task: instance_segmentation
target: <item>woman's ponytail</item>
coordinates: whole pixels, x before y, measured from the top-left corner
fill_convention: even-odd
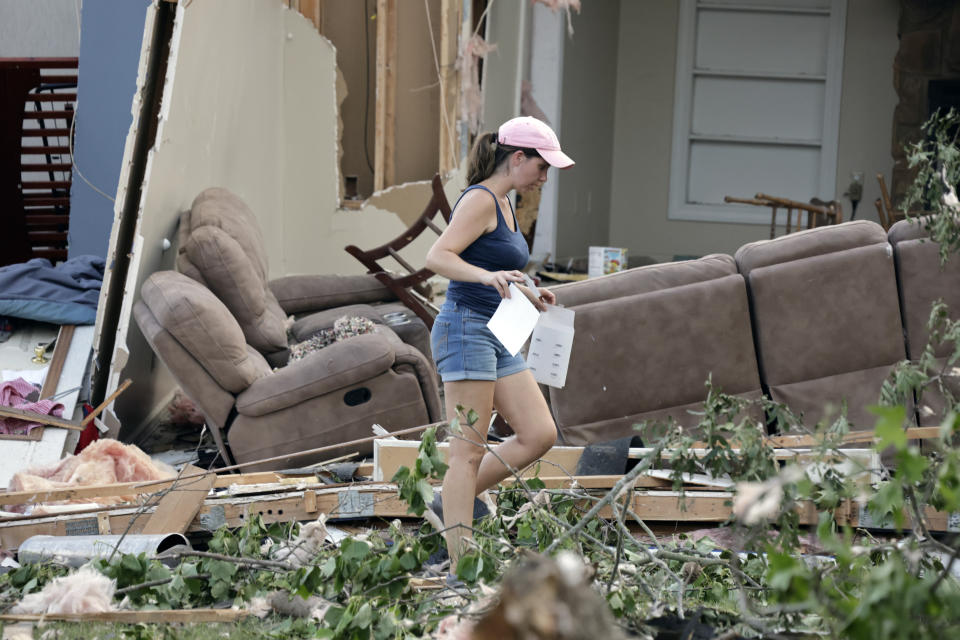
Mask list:
[[[474,185],[488,178],[494,173],[497,165],[496,158],[497,132],[487,132],[478,136],[470,155],[467,173],[468,186]]]

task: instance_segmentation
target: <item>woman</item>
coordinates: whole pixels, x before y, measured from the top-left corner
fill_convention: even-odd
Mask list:
[[[533,376],[520,356],[512,356],[486,326],[502,299],[510,296],[509,284],[523,282],[522,271],[530,256],[507,195],[511,190],[526,191],[544,184],[549,166],[566,168],[575,164],[561,149],[556,135],[548,125],[532,117],[518,117],[505,122],[496,133],[481,134],[471,153],[467,175],[469,185],[455,205],[450,223],[427,254],[426,267],[450,279],[446,300],[432,327],[432,351],[444,385],[447,419],[455,418],[458,406],[476,411],[478,418],[472,428],[461,419],[462,435],[451,442],[448,457],[449,468],[443,484],[443,517],[452,573],[469,537],[475,496],[505,478],[510,473],[498,457],[514,468],[523,468],[546,452],[556,441],[556,426]],[[516,436],[497,446],[495,456],[485,450],[486,433],[494,407],[509,423]],[[554,294],[545,288],[534,292],[518,284],[521,291],[541,310],[556,302]]]

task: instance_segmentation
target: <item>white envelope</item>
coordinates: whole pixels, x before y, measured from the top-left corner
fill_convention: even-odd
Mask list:
[[[547,304],[547,310],[541,314],[539,320],[534,329],[526,361],[535,378],[539,383],[562,389],[565,383],[573,341],[575,312],[571,309]]]
[[[533,330],[541,314],[528,299],[512,282],[509,286],[510,298],[503,298],[495,313],[488,322],[487,326],[514,357],[520,350]]]

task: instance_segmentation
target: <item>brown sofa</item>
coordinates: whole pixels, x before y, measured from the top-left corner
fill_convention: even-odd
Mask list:
[[[896,364],[909,356],[903,334],[905,325],[914,358],[916,345],[926,343],[925,324],[933,299],[945,296],[952,307],[960,309],[960,261],[939,272],[935,244],[921,242],[922,229],[904,222],[892,227],[889,239],[880,225],[867,221],[853,221],[744,245],[735,256],[714,255],[693,261],[653,265],[554,288],[559,302],[576,310],[576,335],[565,388],[548,390],[550,402],[563,442],[581,445],[633,435],[633,424],[671,417],[686,427],[696,423],[705,396],[704,381],[710,376],[715,386],[730,394],[753,398],[764,395],[788,406],[811,426],[823,417],[825,408],[836,413],[844,406],[854,428],[872,428],[875,418],[865,409],[878,401],[882,384]]]
[[[181,387],[202,412],[226,461],[242,463],[345,442],[369,436],[372,423],[379,423],[390,431],[440,420],[441,411],[434,366],[418,350],[402,342],[388,327],[378,327],[375,333],[348,338],[274,371],[259,350],[253,347],[228,308],[202,284],[173,270],[153,273],[144,284],[133,314],[145,337]],[[249,468],[279,468],[310,463],[355,451],[369,453],[371,446],[353,446],[349,451],[333,450],[315,456]]]
[[[248,343],[262,354],[272,366],[284,365],[288,358],[288,341],[299,342],[332,325],[336,319],[345,315],[366,317],[379,324],[389,325],[401,339],[417,348],[431,361],[429,332],[423,321],[397,301],[393,294],[372,275],[341,276],[335,275],[297,275],[270,280],[263,238],[255,216],[242,199],[224,188],[208,188],[196,197],[190,209],[181,216],[178,233],[177,270],[206,286],[226,305],[241,327]],[[296,319],[288,326],[288,315],[297,315]]]
[[[941,267],[939,259],[939,244],[930,241],[922,225],[903,220],[893,225],[888,234],[896,260],[901,313],[905,332],[907,354],[913,360],[919,359],[929,340],[928,321],[932,304],[939,299],[943,300],[951,310],[960,309],[960,260],[954,257]],[[930,388],[920,400],[919,423],[923,426],[933,426],[938,424],[944,405],[944,399],[937,389]],[[942,369],[946,367],[948,358],[953,352],[952,345],[939,343],[932,346],[936,364]],[[949,374],[943,378],[946,388],[956,397],[960,397],[960,379]]]

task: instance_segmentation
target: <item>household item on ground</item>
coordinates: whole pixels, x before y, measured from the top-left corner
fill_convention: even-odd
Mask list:
[[[435,219],[440,213],[445,223],[449,223],[452,212],[444,191],[440,177],[437,173],[432,180],[432,196],[421,215],[410,225],[406,231],[389,242],[370,250],[363,250],[354,245],[349,245],[344,249],[363,264],[374,277],[386,287],[425,323],[428,328],[432,328],[433,320],[438,311],[429,301],[429,293],[422,284],[435,273],[425,268],[415,269],[400,255],[399,251],[418,238],[428,228],[438,236],[442,233]],[[386,268],[380,261],[390,257],[406,271],[408,275],[399,275]]]
[[[19,546],[17,556],[20,564],[32,564],[50,561],[73,567],[79,567],[94,558],[108,557],[114,553],[138,555],[142,553],[150,559],[175,546],[191,547],[188,541],[181,533],[147,534],[123,534],[62,536],[38,535],[30,537]]]
[[[588,277],[594,277],[622,271],[627,268],[627,248],[622,248],[610,247],[590,246],[588,250]]]
[[[742,198],[725,195],[724,202],[771,207],[770,239],[774,239],[777,223],[777,214],[779,209],[787,209],[785,234],[790,234],[792,230],[800,231],[803,214],[807,213],[807,221],[806,228],[810,229],[828,224],[838,224],[842,222],[843,218],[842,204],[834,199],[828,202],[815,198],[811,199],[810,203],[805,203],[762,193],[758,193],[752,198]],[[796,210],[796,224],[793,223],[793,214]]]
[[[36,258],[23,263],[0,267],[0,315],[33,320],[54,324],[91,325],[95,323],[105,263],[103,258],[96,256],[77,256],[55,266],[46,258]]]
[[[14,474],[8,487],[8,492],[34,491],[39,492],[65,488],[128,482],[160,480],[173,477],[175,473],[171,467],[154,461],[135,445],[127,445],[112,439],[102,439],[91,444],[78,455],[68,455],[55,465],[30,468]],[[107,498],[100,504],[112,504],[132,500],[130,495]],[[7,509],[15,511],[22,510],[22,505],[5,504]],[[46,504],[66,504],[77,501],[68,500],[60,502]],[[5,498],[0,492],[0,502]]]
[[[181,215],[178,236],[177,270],[207,287],[225,304],[239,325],[248,344],[262,354],[272,366],[284,366],[288,360],[290,343],[302,342],[323,329],[330,329],[336,320],[344,315],[365,317],[381,325],[387,324],[383,314],[406,311],[402,303],[395,302],[396,296],[373,275],[302,275],[268,279],[269,268],[263,239],[257,219],[242,199],[224,188],[208,188],[196,197],[190,210]],[[395,326],[395,334],[430,358],[430,335],[425,323],[411,316],[411,323]],[[297,319],[288,326],[289,314]]]
[[[918,357],[927,340],[926,324],[932,301],[943,297],[953,310],[960,310],[960,265],[950,263],[940,270],[936,244],[926,240],[923,228],[898,222],[888,235],[874,222],[862,220],[808,230],[740,247],[735,258],[720,254],[693,261],[655,265],[552,288],[559,302],[576,311],[576,333],[566,387],[549,389],[549,399],[562,439],[568,444],[588,444],[632,435],[636,423],[674,418],[681,427],[696,425],[705,395],[704,382],[710,377],[716,389],[755,400],[764,392],[802,416],[806,426],[812,427],[832,409],[834,418],[843,406],[855,429],[872,429],[876,418],[865,408],[878,402],[881,385],[899,361]],[[657,435],[650,426],[640,434],[647,440]],[[946,358],[947,352],[941,344],[935,354]],[[758,425],[765,418],[757,412]]]
[[[368,434],[371,423],[381,423],[390,431],[440,420],[440,403],[435,368],[423,353],[400,340],[390,328],[379,324],[375,333],[356,336],[328,346],[313,355],[275,370],[250,342],[226,305],[201,283],[177,272],[162,271],[152,274],[141,288],[141,300],[134,305],[134,316],[149,344],[175,377],[182,390],[200,408],[227,464],[248,462],[357,439]],[[355,451],[364,454],[372,448],[325,452],[322,459]],[[309,464],[320,460],[303,458],[297,464]]]

